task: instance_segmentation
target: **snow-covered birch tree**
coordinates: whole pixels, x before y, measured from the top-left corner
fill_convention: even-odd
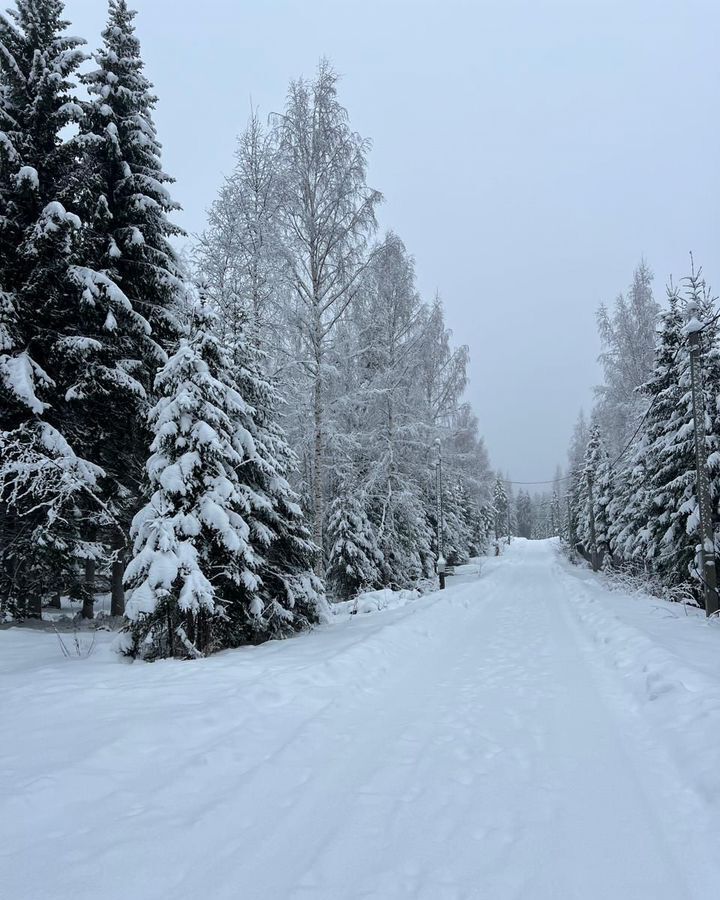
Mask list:
[[[286,261],[285,274],[291,294],[291,308],[287,310],[288,322],[296,330],[301,357],[297,366],[308,389],[312,429],[310,450],[312,486],[311,491],[313,533],[317,546],[323,546],[326,463],[326,369],[328,348],[337,325],[359,291],[369,257],[369,240],[376,226],[375,211],[382,195],[367,186],[366,175],[369,142],[350,129],[347,112],[337,97],[338,76],[329,63],[323,59],[312,82],[300,79],[291,83],[284,111],[274,120],[281,161],[279,221]]]

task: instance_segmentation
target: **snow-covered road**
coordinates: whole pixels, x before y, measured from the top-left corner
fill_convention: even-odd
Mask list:
[[[720,867],[716,863],[720,826],[720,629],[659,601],[610,593],[596,576],[571,567],[558,556],[552,542],[516,541],[503,558],[485,561],[482,574],[401,608],[349,619],[296,640],[224,654],[198,663],[129,664],[117,662],[105,644],[88,660],[62,660],[54,637],[15,629],[0,633],[0,896],[20,900],[286,900],[520,898],[531,900],[674,900],[720,897]]]

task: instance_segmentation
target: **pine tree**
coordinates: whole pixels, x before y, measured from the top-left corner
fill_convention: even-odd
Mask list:
[[[327,531],[331,548],[327,573],[328,582],[336,599],[347,600],[364,590],[380,587],[383,556],[377,546],[375,536],[362,504],[352,493],[344,491],[336,498],[331,507]]]

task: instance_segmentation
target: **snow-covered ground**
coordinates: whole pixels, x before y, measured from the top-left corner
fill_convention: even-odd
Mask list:
[[[64,659],[55,635],[18,629],[0,632],[0,896],[20,900],[295,900],[361,898],[584,900],[676,900],[720,897],[720,628],[663,601],[609,592],[598,577],[564,562],[550,542],[517,541],[504,556],[448,581],[449,589],[366,615],[345,616],[307,636],[189,663],[129,664],[112,655],[109,635],[101,633],[89,659]]]

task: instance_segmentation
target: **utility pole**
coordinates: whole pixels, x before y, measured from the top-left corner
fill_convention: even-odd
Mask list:
[[[594,508],[593,480],[591,475],[588,471],[587,477],[589,512],[589,519],[591,546],[591,564],[593,571],[597,571],[599,567]]]
[[[511,519],[510,492],[511,486],[508,481],[507,499],[506,516],[507,538],[507,544],[510,545],[511,543]]]
[[[437,527],[438,561],[437,566],[439,578],[439,585],[441,590],[445,590],[445,583],[446,577],[445,573],[446,563],[444,555],[444,543],[443,539],[444,523],[442,472],[442,448],[440,439],[438,437],[435,442],[438,454],[436,462],[437,513]]]
[[[568,539],[570,547],[571,555],[574,559],[575,549],[575,540],[573,531],[571,497],[569,490],[567,496],[567,506],[568,528]]]
[[[714,531],[713,510],[710,495],[706,448],[705,413],[700,356],[702,323],[697,320],[694,309],[688,308],[690,319],[685,329],[690,345],[690,365],[692,389],[696,467],[696,485],[700,525],[701,541],[700,546],[701,576],[703,583],[706,613],[708,617],[717,614],[719,606],[718,602],[717,579],[714,543]]]

